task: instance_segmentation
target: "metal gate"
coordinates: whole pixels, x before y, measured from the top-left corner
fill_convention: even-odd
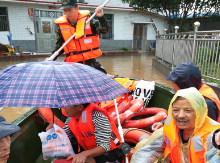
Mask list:
[[[57,27],[53,21],[63,15],[63,12],[55,10],[39,10],[35,9],[34,12],[34,18],[35,30],[36,42],[36,46],[37,52],[47,52],[51,53],[54,50],[56,42],[56,33]]]
[[[9,31],[9,27],[8,14],[7,7],[0,7],[0,31]]]
[[[136,50],[146,50],[146,46],[147,34],[147,25],[141,24],[134,24],[133,40],[133,49]]]

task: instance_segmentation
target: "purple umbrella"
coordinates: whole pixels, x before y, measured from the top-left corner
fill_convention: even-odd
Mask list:
[[[69,63],[63,62],[45,61],[43,62],[36,62],[16,64],[5,69],[0,72],[0,107],[40,107],[59,108],[67,106],[75,105],[94,102],[101,101],[111,100],[119,96],[124,93],[129,91],[126,89],[110,77],[96,69],[89,66],[77,63],[67,62]]]

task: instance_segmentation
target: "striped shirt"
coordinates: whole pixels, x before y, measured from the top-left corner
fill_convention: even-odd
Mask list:
[[[110,148],[111,144],[110,139],[114,140],[112,141],[116,140],[116,137],[114,133],[112,132],[110,123],[108,119],[104,114],[99,111],[95,110],[93,110],[92,113],[92,121],[95,128],[95,130],[94,132],[97,146],[100,146],[104,148],[106,152],[110,151]],[[70,139],[74,136],[67,123],[68,122],[66,122],[63,128],[66,133],[67,134],[69,139]]]

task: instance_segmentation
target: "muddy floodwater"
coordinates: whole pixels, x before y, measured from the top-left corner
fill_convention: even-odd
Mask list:
[[[146,80],[151,81],[155,81],[155,82],[166,86],[171,87],[171,82],[167,81],[166,82],[166,77],[153,67],[152,66],[152,60],[154,57],[154,55],[146,53],[140,53],[136,54],[125,54],[121,55],[103,56],[99,57],[98,60],[103,66],[106,70],[108,74],[132,77]],[[31,108],[15,108],[11,107],[11,108],[6,107],[4,108],[0,108],[0,115],[5,117],[7,121],[12,122],[24,113],[30,109]],[[0,70],[1,70],[11,65],[28,62],[37,62],[44,61],[45,58],[30,58],[26,59],[11,59],[0,60]],[[60,57],[57,61],[63,61],[64,57]]]

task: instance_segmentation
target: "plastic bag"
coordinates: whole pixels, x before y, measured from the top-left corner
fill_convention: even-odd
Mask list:
[[[149,139],[144,139],[141,141],[136,145],[134,154],[132,156],[130,163],[154,163],[165,162],[163,161],[162,160],[165,147],[165,143],[163,139],[163,128],[159,128],[161,129],[155,131],[150,137]]]
[[[141,80],[136,86],[132,95],[133,97],[133,99],[142,99],[144,102],[144,107],[143,105],[144,109],[148,104],[153,95],[153,93],[155,89],[155,82],[153,81],[149,82],[151,81],[147,81]]]
[[[220,150],[216,149],[213,145],[212,143],[213,131],[212,134],[211,132],[207,138],[206,143],[206,148],[205,157],[206,163],[219,163],[220,161]]]
[[[42,147],[43,157],[46,158],[66,158],[72,155],[74,155],[74,152],[72,146],[68,137],[64,130],[62,128],[55,124],[53,124],[54,128],[50,129],[46,132],[42,132],[37,135],[40,137],[42,143]]]

